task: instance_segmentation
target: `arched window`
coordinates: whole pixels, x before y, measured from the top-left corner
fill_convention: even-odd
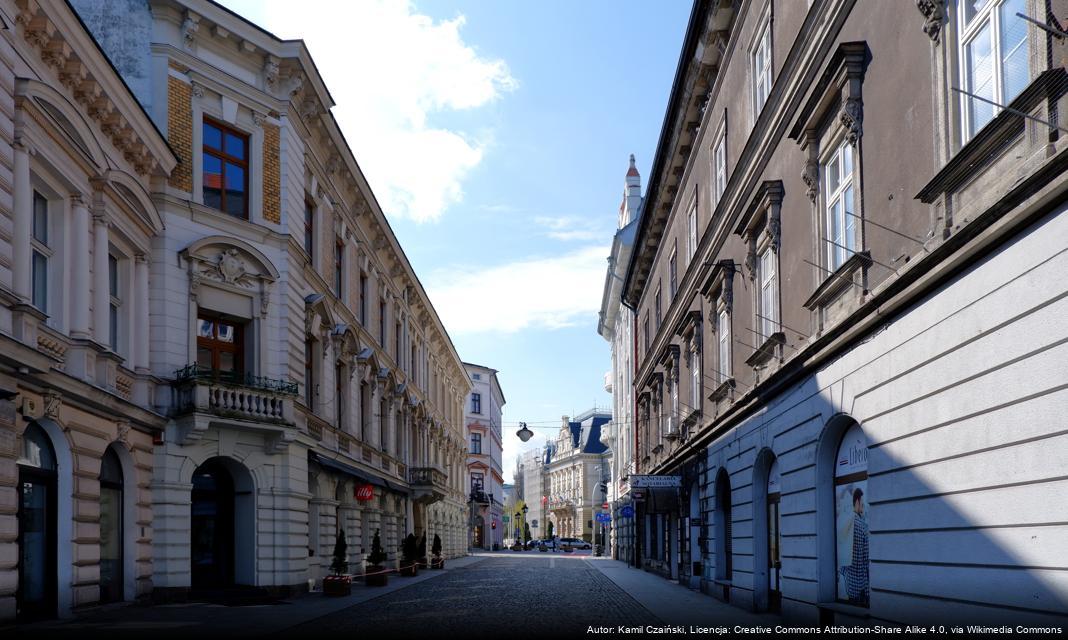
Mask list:
[[[102,458],[100,477],[100,598],[102,602],[122,601],[124,584],[123,567],[123,507],[123,473],[119,458],[113,448],[109,447]]]
[[[716,579],[726,581],[732,580],[733,574],[732,525],[732,504],[730,479],[726,469],[722,468],[718,472],[715,484],[715,528],[716,550]]]
[[[868,450],[865,436],[859,424],[855,423],[847,429],[838,446],[835,458],[834,474],[836,599],[853,605],[867,607],[870,599],[869,566],[869,527],[867,519],[867,504]]]

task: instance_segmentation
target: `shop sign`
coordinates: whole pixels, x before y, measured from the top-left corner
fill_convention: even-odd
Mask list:
[[[639,475],[631,475],[630,480],[631,488],[681,488],[681,476]]]
[[[358,501],[364,502],[373,500],[374,496],[374,489],[373,485],[367,484],[358,484],[355,486],[354,495]]]

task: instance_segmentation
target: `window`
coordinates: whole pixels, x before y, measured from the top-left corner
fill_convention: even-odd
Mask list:
[[[243,370],[243,326],[220,317],[202,316],[198,318],[197,349],[197,361],[198,367],[211,370],[217,375],[234,379],[238,378]]]
[[[473,380],[477,380],[475,381],[481,380],[481,374],[477,373],[473,373],[472,376]]]
[[[643,322],[643,326],[644,342],[645,350],[648,351],[651,346],[650,339],[650,332],[649,315],[647,310],[645,318]]]
[[[718,336],[719,380],[722,383],[728,380],[732,376],[730,315],[726,309],[720,309],[717,322]]]
[[[688,214],[687,265],[691,262],[696,252],[697,246],[697,199],[695,195]]]
[[[48,313],[48,263],[53,251],[49,246],[49,204],[46,198],[35,190],[33,194],[32,235],[31,241],[32,247],[31,277],[32,283],[32,304],[44,313]]]
[[[869,572],[869,527],[866,516],[869,499],[867,495],[868,461],[868,450],[865,436],[859,424],[853,424],[844,434],[835,459],[834,473],[835,526],[836,536],[847,535],[849,539],[836,540],[836,599],[857,606],[868,606],[870,597]]]
[[[335,426],[339,429],[344,430],[345,406],[346,385],[345,384],[347,376],[344,364],[340,361],[335,364]]]
[[[471,472],[471,489],[472,493],[482,492],[484,489],[484,474],[480,472]]]
[[[310,337],[305,340],[305,404],[308,409],[314,412],[315,408],[316,383],[314,371],[315,360],[314,356],[315,348],[315,341]]]
[[[222,211],[237,218],[248,219],[248,136],[220,123],[205,119],[203,123],[203,201],[205,205]]]
[[[760,286],[757,324],[762,343],[778,331],[777,325],[778,301],[777,272],[776,267],[777,257],[774,251],[769,247],[760,255],[759,270],[759,278]]]
[[[723,127],[715,144],[713,153],[714,169],[714,203],[718,204],[725,191],[727,181],[726,158],[726,148],[725,144],[726,128]]]
[[[361,441],[366,443],[369,435],[368,427],[371,423],[371,393],[369,383],[360,381],[360,429],[359,434]]]
[[[360,276],[359,307],[359,314],[361,325],[366,326],[367,304],[367,275],[361,272]]]
[[[306,197],[305,201],[304,222],[304,249],[314,265],[314,229],[315,203],[310,197]]]
[[[827,269],[832,272],[838,269],[855,253],[856,241],[856,216],[854,210],[853,148],[847,141],[843,141],[823,168],[825,177],[827,198],[825,212],[825,219],[827,239]]]
[[[481,434],[477,433],[471,433],[470,453],[475,454],[482,454],[482,438]]]
[[[660,287],[658,286],[656,291],[654,300],[655,320],[655,327],[658,332],[661,322],[661,296]]]
[[[480,393],[472,393],[471,399],[472,407],[472,413],[481,414],[481,398]]]
[[[100,598],[102,602],[114,602],[123,600],[123,500],[123,475],[120,461],[112,445],[106,450],[101,460],[99,511],[100,549]]]
[[[751,54],[751,73],[753,81],[753,106],[754,120],[758,117],[770,93],[773,81],[771,38],[771,24],[770,15],[765,17],[762,24],[757,30],[757,34]]]
[[[344,242],[339,236],[335,241],[334,264],[334,288],[336,296],[340,299],[344,300],[343,290],[344,256]]]
[[[677,240],[676,242],[676,248],[673,249],[669,259],[669,269],[670,291],[671,300],[673,299],[677,291]]]
[[[691,393],[690,400],[691,410],[696,410],[700,408],[701,400],[701,372],[699,358],[699,350],[695,340],[693,348],[690,352],[690,363],[689,363],[691,378]]]
[[[395,355],[398,366],[402,360],[402,331],[400,322],[395,322]]]
[[[120,284],[119,262],[115,255],[108,255],[109,284],[109,346],[114,352],[119,352],[121,309],[122,304]]]
[[[1027,86],[1030,78],[1027,22],[1015,14],[1028,15],[1026,0],[962,0],[960,4],[960,42],[961,77],[964,91],[999,105],[1006,105]],[[988,102],[962,94],[963,130],[965,142],[994,117],[999,109]]]
[[[386,333],[387,319],[386,315],[387,311],[387,306],[385,301],[381,300],[379,304],[379,324],[380,344],[384,346],[386,343]]]

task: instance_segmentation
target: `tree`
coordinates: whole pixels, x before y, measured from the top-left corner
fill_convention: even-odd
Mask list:
[[[442,543],[440,538],[438,534],[435,534],[433,541],[432,548],[432,552],[435,557],[440,557],[442,550]]]
[[[530,532],[530,528],[528,523],[524,523],[523,528],[523,533],[524,543],[529,542],[531,538]]]
[[[347,542],[343,530],[339,528],[337,532],[332,561],[330,568],[334,575],[339,576],[348,572],[349,564],[347,560]]]
[[[380,539],[379,530],[376,529],[372,542],[372,547],[368,559],[369,564],[373,566],[378,566],[385,561],[387,557],[382,547],[382,544]]]
[[[554,538],[554,526],[552,521],[550,520],[548,523],[546,530],[546,538],[550,540]]]

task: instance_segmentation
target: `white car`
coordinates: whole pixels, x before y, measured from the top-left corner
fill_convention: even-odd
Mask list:
[[[592,543],[576,538],[564,537],[566,538],[560,538],[560,545],[571,545],[573,548],[587,550],[592,549]]]

